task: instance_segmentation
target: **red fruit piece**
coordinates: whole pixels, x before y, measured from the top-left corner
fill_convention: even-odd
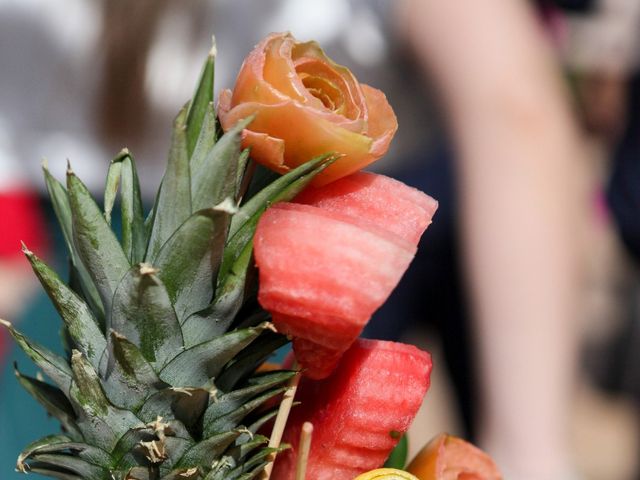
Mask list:
[[[301,427],[306,420],[314,424],[314,430],[306,477],[316,480],[351,480],[361,473],[378,468],[382,465],[414,418],[429,387],[432,364],[430,354],[410,345],[384,341],[358,339],[343,356],[337,368],[328,378],[320,381],[302,378],[296,398],[301,404],[293,409],[282,440],[293,447],[278,456],[272,477],[279,480],[290,480],[294,479],[297,450]]]
[[[324,348],[323,357],[336,359],[353,343],[372,314],[388,297],[406,270],[415,253],[415,246],[373,225],[357,225],[357,221],[338,213],[328,212],[312,206],[279,202],[267,210],[260,219],[254,239],[254,250],[260,276],[260,288],[258,298],[262,306],[272,314],[273,322],[282,333],[314,343]],[[298,361],[311,372],[323,371],[325,377],[330,371],[331,365],[307,363],[303,355]],[[308,342],[303,348],[310,351]]]
[[[295,200],[296,202],[315,206],[327,211],[338,212],[358,220],[373,224],[403,238],[413,244],[417,244],[422,234],[429,225],[438,206],[438,202],[422,192],[387,176],[366,172],[358,172],[319,188],[308,187]]]
[[[337,365],[344,352],[342,349],[332,349],[308,340],[301,338],[294,338],[292,342],[296,360],[303,369],[304,375],[313,379],[323,379],[330,375]]]

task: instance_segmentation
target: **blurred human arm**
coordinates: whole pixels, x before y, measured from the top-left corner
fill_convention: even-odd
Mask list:
[[[482,388],[481,441],[509,473],[506,478],[555,480],[563,477],[570,466],[567,437],[577,338],[575,325],[580,227],[580,144],[557,65],[531,10],[525,0],[489,0],[481,3],[462,0],[407,0],[403,28],[419,60],[435,83],[449,121],[457,154],[463,245],[478,342],[480,381]]]

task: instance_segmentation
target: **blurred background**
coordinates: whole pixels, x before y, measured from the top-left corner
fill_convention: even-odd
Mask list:
[[[231,88],[244,56],[269,32],[290,30],[299,40],[316,39],[333,59],[350,67],[359,80],[385,91],[401,125],[389,153],[372,168],[410,183],[438,199],[441,206],[421,245],[419,255],[397,291],[370,324],[366,335],[413,342],[432,351],[436,367],[430,391],[409,438],[413,452],[441,430],[469,437],[495,456],[509,480],[640,480],[640,296],[638,266],[640,247],[640,4],[637,0],[491,0],[473,5],[463,0],[347,1],[251,0],[101,0],[0,0],[0,317],[18,323],[27,335],[59,352],[58,319],[43,292],[39,291],[20,253],[20,240],[64,272],[65,252],[42,181],[41,163],[45,158],[53,175],[63,179],[67,161],[99,196],[110,158],[127,145],[137,158],[145,200],[150,204],[163,172],[172,117],[190,95],[215,32],[217,46],[216,89]],[[0,479],[20,478],[13,471],[18,452],[31,441],[58,428],[13,379],[13,361],[29,372],[30,364],[0,330]]]

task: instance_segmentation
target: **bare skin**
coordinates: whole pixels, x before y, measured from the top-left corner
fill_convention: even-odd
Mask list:
[[[559,480],[570,478],[571,467],[568,434],[577,342],[576,326],[582,201],[581,166],[582,148],[561,79],[560,71],[527,2],[520,0],[490,0],[482,3],[465,0],[410,0],[406,2],[405,30],[419,60],[434,81],[442,99],[456,146],[465,265],[472,301],[479,354],[480,383],[482,387],[481,443],[504,470],[505,478]]]

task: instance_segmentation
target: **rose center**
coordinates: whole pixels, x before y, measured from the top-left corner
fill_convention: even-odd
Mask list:
[[[326,108],[332,111],[340,113],[341,110],[344,106],[344,98],[341,91],[330,81],[324,78],[306,74],[301,74],[301,79],[304,86],[314,97],[319,99]]]

